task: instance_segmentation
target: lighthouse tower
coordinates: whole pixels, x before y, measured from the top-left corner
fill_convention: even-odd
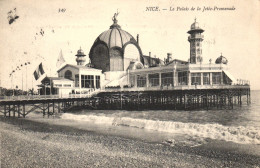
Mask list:
[[[84,64],[86,60],[84,57],[86,56],[81,48],[81,46],[79,50],[78,50],[76,55],[74,56],[78,57],[76,59],[77,65],[84,65]]]
[[[195,19],[195,22],[191,25],[191,29],[186,33],[189,33],[190,35],[188,38],[189,43],[190,41],[190,62],[191,64],[202,63],[203,59],[202,58],[202,42],[204,38],[205,37],[201,34],[205,31],[199,27],[199,23],[196,21],[196,17]]]

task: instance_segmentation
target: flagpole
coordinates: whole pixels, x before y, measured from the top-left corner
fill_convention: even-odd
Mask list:
[[[27,62],[26,64],[26,92],[28,96],[27,83]]]
[[[22,70],[22,96],[23,94],[23,68]]]
[[[13,65],[12,67],[11,80],[11,88],[13,91],[12,95],[14,96],[14,92],[13,83]]]

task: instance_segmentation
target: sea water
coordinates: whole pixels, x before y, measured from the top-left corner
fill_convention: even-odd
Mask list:
[[[171,144],[177,144],[192,145],[196,146],[204,143],[208,140],[214,140],[227,141],[242,144],[249,144],[260,145],[260,91],[251,91],[251,104],[247,105],[246,99],[244,100],[242,106],[234,106],[233,110],[218,109],[210,110],[194,110],[190,111],[178,110],[158,110],[136,111],[114,110],[82,110],[64,113],[60,117],[63,122],[68,123],[81,129],[85,129],[98,132],[96,133],[110,134],[128,137],[144,139],[144,140],[153,141],[167,142]]]

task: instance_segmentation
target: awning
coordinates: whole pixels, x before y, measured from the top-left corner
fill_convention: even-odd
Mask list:
[[[229,78],[233,83],[234,84],[237,80],[231,73],[225,70],[222,71],[228,76],[226,77],[230,77]]]
[[[107,84],[106,87],[115,86],[121,86],[121,87],[125,85],[127,85],[127,75],[123,76],[122,78],[114,80]]]

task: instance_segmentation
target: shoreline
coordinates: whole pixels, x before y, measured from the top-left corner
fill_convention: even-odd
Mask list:
[[[235,144],[227,142],[211,143],[195,147],[181,146],[170,146],[172,144],[149,142],[135,138],[128,138],[120,136],[102,134],[92,131],[80,129],[74,127],[34,121],[28,119],[6,118],[0,117],[1,147],[2,152],[1,157],[1,167],[21,167],[33,165],[37,167],[55,166],[62,167],[73,167],[77,166],[84,167],[100,166],[111,167],[160,167],[164,166],[173,167],[213,167],[219,167],[223,166],[234,167],[257,167],[260,163],[260,156],[256,154],[252,154],[244,153],[238,150],[233,150],[240,144]]]

